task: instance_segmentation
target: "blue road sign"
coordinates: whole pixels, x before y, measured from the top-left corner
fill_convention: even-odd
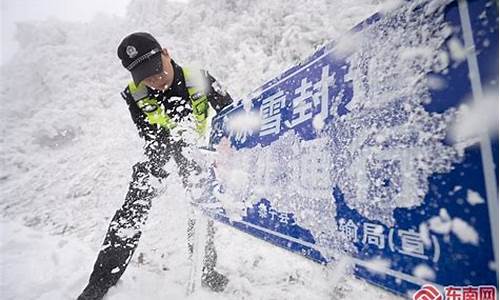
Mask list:
[[[498,138],[484,131],[489,126],[498,128],[498,118],[474,123],[475,111],[483,108],[498,109],[498,94],[498,6],[494,1],[473,1],[408,3],[393,10],[376,14],[355,27],[342,38],[323,47],[301,63],[291,68],[253,92],[249,97],[235,104],[213,121],[212,142],[220,155],[214,173],[217,184],[213,197],[220,205],[206,211],[217,219],[260,238],[321,263],[328,263],[345,252],[354,259],[356,276],[399,294],[406,294],[429,282],[441,288],[450,285],[498,285],[496,267],[498,259]]]

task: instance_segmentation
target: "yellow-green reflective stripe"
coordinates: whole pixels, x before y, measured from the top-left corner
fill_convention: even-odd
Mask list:
[[[159,103],[157,99],[147,97],[148,95],[146,86],[141,83],[137,87],[134,82],[130,82],[128,86],[129,90],[133,97],[136,102],[136,104],[141,111],[143,111],[146,116],[146,120],[153,125],[158,125],[165,128],[170,129],[174,128],[176,125],[175,123],[170,121],[170,119],[166,113],[163,105]]]
[[[129,82],[128,87],[130,92],[133,93],[137,90],[137,87],[134,82]]]
[[[130,93],[131,93],[134,100],[137,101],[148,96],[148,91],[146,87],[143,83],[141,83],[137,86],[133,83],[135,82],[130,82],[128,86],[129,88]]]
[[[192,74],[192,70],[188,68],[183,68],[183,71],[188,92],[191,102],[192,109],[196,122],[196,129],[199,134],[202,135],[204,134],[207,128],[207,123],[206,119],[208,115],[209,106],[207,97],[203,90],[199,90],[194,81]],[[198,95],[197,99],[194,97]]]
[[[170,122],[170,118],[166,115],[164,106],[162,105],[158,105],[156,110],[155,110],[151,112],[144,112],[146,115],[147,119],[150,124],[156,124],[162,127],[169,129],[173,128],[177,125],[173,122]],[[150,101],[153,99],[144,99]]]
[[[151,112],[155,110],[159,107],[158,101],[155,99],[145,98],[136,102],[138,107],[145,112]],[[148,107],[154,108],[155,109],[148,109]]]

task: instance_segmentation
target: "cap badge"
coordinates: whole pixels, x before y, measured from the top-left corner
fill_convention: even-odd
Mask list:
[[[126,52],[127,54],[131,59],[137,56],[138,53],[135,47],[130,45],[128,47],[127,45]]]

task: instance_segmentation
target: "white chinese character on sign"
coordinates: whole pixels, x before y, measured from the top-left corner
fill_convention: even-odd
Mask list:
[[[267,207],[264,203],[260,203],[258,206],[258,214],[260,218],[266,218],[268,214]]]
[[[289,218],[287,214],[285,213],[279,213],[278,218],[279,216],[279,222],[284,224],[288,224],[289,220]]]
[[[312,118],[312,112],[313,104],[311,100],[313,95],[312,84],[307,78],[303,78],[300,86],[295,91],[295,95],[299,95],[293,99],[293,119],[290,121],[286,121],[286,125],[291,128],[308,120]]]
[[[355,242],[358,240],[357,233],[358,226],[350,219],[346,222],[344,219],[340,219],[339,222],[339,229],[344,237],[349,240]]]
[[[398,234],[401,239],[401,249],[397,251],[403,254],[424,259],[429,259],[424,253],[424,243],[420,236],[419,232],[403,230],[398,230]]]
[[[293,119],[289,121],[286,121],[286,125],[291,128],[311,119],[313,116],[313,108],[319,107],[320,115],[322,120],[326,119],[329,114],[329,109],[328,105],[329,97],[328,93],[329,91],[329,86],[333,86],[335,83],[335,73],[329,76],[329,66],[327,65],[322,68],[321,79],[313,85],[307,78],[302,79],[301,84],[295,91],[296,97],[292,100],[293,104]]]
[[[369,223],[364,223],[363,226],[363,243],[371,245],[369,244],[375,245],[380,249],[384,249],[385,245],[384,229],[382,225],[375,224]]]
[[[315,92],[313,96],[314,107],[320,107],[320,115],[323,122],[329,115],[329,109],[328,105],[329,95],[328,96],[329,90],[329,86],[334,86],[335,82],[335,73],[329,76],[329,65],[327,65],[322,68],[322,73],[321,78],[314,86],[314,90]]]
[[[279,214],[275,211],[276,210],[271,209],[268,211],[271,216],[271,220],[275,220],[277,215]]]
[[[262,100],[262,104],[260,108],[261,120],[261,127],[260,136],[263,136],[271,134],[279,134],[281,127],[281,109],[285,104],[285,96],[283,91],[280,91]]]

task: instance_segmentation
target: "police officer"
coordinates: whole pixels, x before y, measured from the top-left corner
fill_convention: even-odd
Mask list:
[[[190,181],[189,176],[201,174],[201,169],[194,161],[182,155],[182,148],[189,146],[186,140],[174,133],[180,123],[191,120],[196,134],[203,135],[208,130],[210,111],[218,112],[233,101],[207,71],[184,68],[174,62],[166,49],[162,48],[153,36],[144,32],[136,32],[125,37],[119,45],[117,52],[122,64],[131,74],[133,79],[121,94],[127,104],[140,136],[145,140],[144,150],[148,159],[133,166],[132,179],[122,207],[118,209],[111,222],[102,247],[99,253],[88,284],[77,300],[102,299],[110,287],[117,283],[127,266],[136,248],[153,199],[158,193],[154,180],[163,181],[169,174],[163,167],[171,158],[176,162],[181,179],[186,189],[191,189],[197,184]],[[213,222],[208,222],[208,236],[203,263],[201,283],[214,291],[222,291],[228,283],[227,278],[215,270],[217,256],[213,242],[214,229]],[[192,218],[188,222],[188,252],[191,258],[194,250],[192,240],[195,222]]]

